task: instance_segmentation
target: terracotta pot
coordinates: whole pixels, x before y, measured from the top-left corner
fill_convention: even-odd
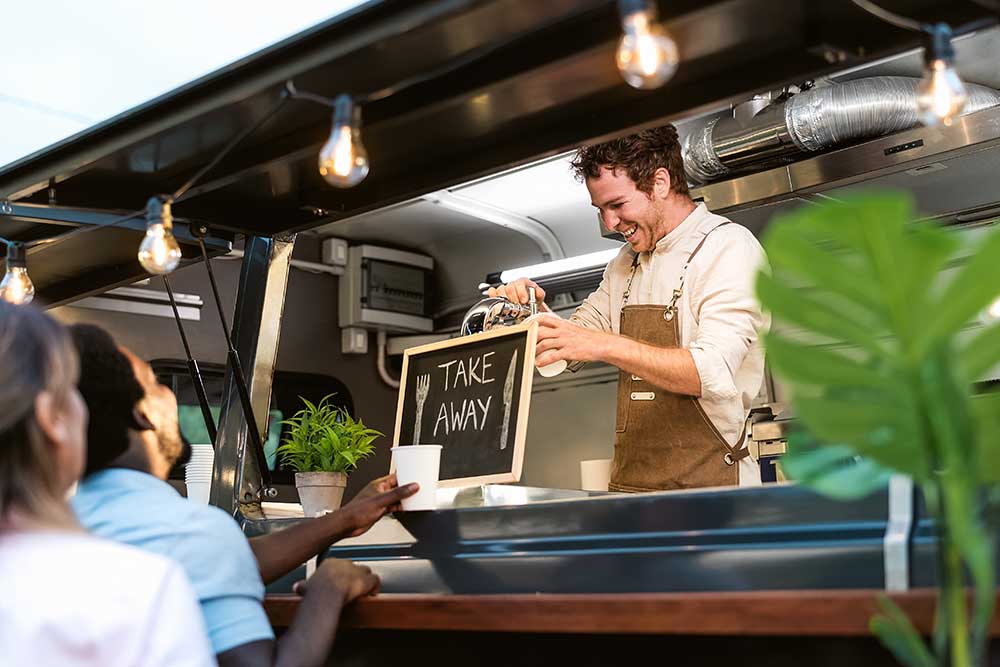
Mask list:
[[[295,476],[295,482],[305,517],[311,517],[318,516],[326,512],[340,508],[348,477],[344,473],[322,472],[297,472]]]

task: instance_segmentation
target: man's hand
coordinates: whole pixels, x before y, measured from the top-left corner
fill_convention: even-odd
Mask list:
[[[538,337],[536,347],[535,366],[544,366],[560,360],[589,362],[604,360],[609,346],[614,344],[614,336],[606,333],[585,328],[556,316],[538,316]]]
[[[515,303],[526,304],[530,303],[529,287],[535,287],[536,298],[539,303],[541,309],[548,311],[548,307],[544,305],[545,292],[534,282],[526,278],[522,278],[501,286],[489,289],[487,293],[489,297],[499,297],[504,298]]]
[[[330,558],[322,562],[311,578],[297,582],[293,587],[293,591],[300,595],[306,595],[310,590],[322,595],[319,591],[325,591],[340,598],[344,605],[364,595],[375,595],[379,592],[380,580],[367,566],[357,565],[349,561]]]
[[[415,483],[409,484],[403,487],[398,487],[395,473],[371,481],[371,482],[348,503],[340,510],[348,531],[347,537],[356,537],[366,532],[377,521],[388,512],[399,511],[401,500],[411,496],[419,490],[419,485]]]

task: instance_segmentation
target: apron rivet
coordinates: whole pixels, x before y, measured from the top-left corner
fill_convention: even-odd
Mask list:
[[[724,456],[724,460],[726,464],[726,465],[730,466],[734,464],[735,462],[731,454],[732,453],[726,453]]]

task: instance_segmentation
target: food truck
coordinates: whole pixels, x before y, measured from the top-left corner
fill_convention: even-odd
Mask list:
[[[658,3],[661,22],[680,46],[678,70],[664,87],[646,91],[627,86],[614,62],[623,27],[617,3],[606,0],[414,0],[369,2],[0,169],[0,227],[5,238],[31,243],[26,260],[38,302],[63,322],[96,322],[151,361],[161,380],[176,391],[187,437],[215,448],[210,502],[233,514],[249,536],[274,532],[295,521],[296,485],[276,454],[286,420],[307,400],[328,397],[385,435],[349,478],[345,499],[391,468],[390,446],[440,438],[476,442],[480,417],[504,431],[496,466],[446,447],[458,484],[441,484],[436,510],[389,515],[365,535],[319,554],[368,564],[382,579],[382,595],[349,608],[337,652],[350,665],[431,652],[440,664],[618,664],[638,652],[717,665],[739,653],[757,664],[850,659],[877,665],[886,655],[868,633],[878,595],[891,592],[925,631],[932,624],[936,564],[934,529],[911,482],[901,477],[862,499],[839,503],[784,480],[780,460],[795,422],[780,381],[768,373],[747,419],[748,442],[762,472],[762,485],[619,495],[583,482],[580,463],[613,458],[618,368],[602,363],[548,377],[531,372],[531,344],[491,368],[490,413],[483,393],[418,400],[417,377],[450,361],[420,356],[454,348],[489,287],[516,275],[535,279],[553,311],[566,317],[599,285],[606,264],[624,240],[595,221],[589,194],[568,166],[577,147],[672,122],[682,139],[692,200],[761,236],[775,216],[868,187],[909,191],[922,214],[973,240],[997,220],[996,168],[1000,143],[1000,80],[995,15],[976,2],[900,0],[893,9],[957,26],[954,50],[970,92],[967,112],[948,126],[925,127],[908,113],[924,63],[919,35],[891,27],[847,1],[729,0]],[[366,149],[370,171],[351,188],[333,187],[317,168],[317,157],[331,133],[331,102],[346,94],[354,106],[347,118]],[[135,260],[151,198],[180,191],[170,204],[181,257],[167,287]],[[298,605],[289,578],[269,587],[268,610],[276,629],[288,625]],[[196,375],[218,429],[214,442],[205,428]],[[485,351],[461,372],[482,374]],[[503,315],[478,313],[502,332]],[[417,411],[423,436],[411,435]]]

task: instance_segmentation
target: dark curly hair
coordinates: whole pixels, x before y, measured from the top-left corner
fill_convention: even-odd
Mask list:
[[[75,324],[68,329],[79,356],[80,370],[78,389],[85,402],[90,413],[87,435],[88,446],[85,476],[106,468],[129,448],[129,428],[141,428],[136,422],[134,408],[144,395],[144,390],[136,378],[130,362],[107,331],[97,326],[88,324]]]
[[[677,130],[671,123],[660,127],[644,130],[635,134],[579,149],[571,164],[578,180],[584,181],[588,178],[598,178],[602,166],[614,170],[623,169],[639,190],[647,194],[651,194],[655,171],[660,168],[666,168],[670,176],[671,191],[682,196],[690,196],[686,178]]]

